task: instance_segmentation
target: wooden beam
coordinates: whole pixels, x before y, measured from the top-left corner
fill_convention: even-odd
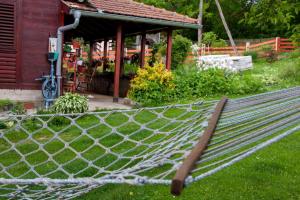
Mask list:
[[[108,66],[106,65],[108,65],[107,60],[108,62],[107,58],[108,60],[108,40],[106,39],[104,39],[104,47],[103,52],[104,50],[103,55],[104,60],[103,67],[103,71],[105,72]]]
[[[89,57],[90,65],[92,65],[93,61],[94,46],[95,43],[92,41],[90,41],[90,45],[89,43],[90,47]]]
[[[145,65],[145,57],[146,51],[145,53],[146,41],[146,33],[143,33],[141,37],[141,47],[140,62],[140,66],[142,69]]]
[[[119,87],[120,81],[120,75],[121,59],[121,55],[122,39],[122,35],[123,29],[121,24],[120,23],[117,27],[116,40],[116,45],[115,64],[114,81],[114,89],[113,102],[118,102],[119,98],[119,91],[120,85]]]
[[[220,4],[218,0],[215,0],[215,2],[217,6],[219,13],[220,16],[225,29],[230,41],[232,47],[235,53],[235,55],[238,55],[238,51],[236,45],[234,41],[230,30],[228,26],[225,18]]]
[[[124,60],[125,55],[124,57],[125,49],[125,36],[122,32],[121,50],[121,61],[120,74],[121,78],[124,74],[125,72],[124,66],[125,68],[124,63],[125,65]]]
[[[198,45],[200,46],[202,43],[202,28],[203,12],[203,0],[200,0],[199,6],[199,10],[198,23],[201,27],[198,29]]]
[[[191,152],[186,158],[181,166],[177,171],[175,176],[172,181],[171,189],[171,193],[174,195],[180,195],[184,187],[185,181],[188,176],[190,173],[194,168],[196,164],[196,162],[200,160],[210,141],[214,133],[223,110],[228,100],[228,98],[227,97],[223,97],[221,101],[217,104],[216,108],[209,122],[208,126],[199,141]]]
[[[167,46],[166,61],[166,69],[170,71],[171,69],[172,51],[172,31],[173,33],[172,29],[169,29],[167,32]]]
[[[106,39],[104,39],[104,48],[103,57],[106,59],[108,55],[108,40]]]

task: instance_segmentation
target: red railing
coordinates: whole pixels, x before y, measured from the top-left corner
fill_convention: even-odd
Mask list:
[[[238,54],[242,54],[246,51],[262,51],[264,47],[270,46],[268,47],[270,47],[277,52],[290,52],[296,49],[296,48],[293,44],[289,39],[277,37],[271,40],[252,45],[248,43],[244,46],[237,46]],[[232,47],[215,47],[213,48],[209,47],[204,48],[206,49],[202,49],[199,51],[203,53],[201,54],[227,54],[234,55],[235,53]]]
[[[237,46],[238,53],[239,55],[243,55],[246,51],[252,51],[263,52],[264,47],[270,47],[277,52],[290,52],[294,50],[299,47],[294,46],[293,42],[289,39],[277,37],[276,38],[263,42],[256,44],[251,44],[249,43],[244,46]],[[217,55],[224,54],[235,55],[235,53],[232,47],[206,47],[199,50],[199,54],[202,55]],[[131,49],[127,49],[124,53],[126,57],[130,57],[137,53],[140,53],[140,50]],[[104,55],[104,53],[99,49],[93,53],[93,59],[101,59]],[[108,51],[107,57],[111,60],[115,60],[115,51]],[[151,57],[152,49],[146,49],[146,58],[147,58]],[[187,62],[188,62],[194,59],[194,55],[190,52],[187,58]],[[82,57],[87,57],[88,53],[84,52]]]

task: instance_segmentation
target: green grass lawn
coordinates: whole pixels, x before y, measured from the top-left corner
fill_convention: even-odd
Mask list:
[[[189,200],[236,200],[238,199],[243,200],[247,199],[256,200],[284,200],[299,200],[300,198],[300,139],[300,131],[281,141],[258,152],[244,160],[199,182],[192,184],[185,189],[181,197],[173,197],[170,193],[170,187],[157,185],[157,186],[150,185],[144,186],[112,185],[107,185],[77,199],[86,200],[166,200],[170,199]]]

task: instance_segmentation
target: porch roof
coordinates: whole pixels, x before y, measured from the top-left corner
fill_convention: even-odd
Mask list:
[[[88,0],[87,3],[78,3],[73,0],[61,0],[66,6],[72,10],[81,10],[86,14],[101,17],[111,17],[115,19],[126,21],[134,21],[142,23],[154,24],[182,28],[191,28],[198,29],[199,27],[197,20],[184,15],[179,14],[175,12],[169,11],[151,6],[131,0]]]

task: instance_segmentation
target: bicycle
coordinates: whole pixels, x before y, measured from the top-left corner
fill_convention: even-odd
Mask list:
[[[51,66],[50,75],[45,75],[40,78],[36,79],[36,80],[40,80],[43,82],[42,87],[42,94],[45,100],[46,108],[48,108],[51,102],[55,101],[54,100],[57,96],[58,89],[56,79],[54,67],[54,62],[57,61],[58,57],[58,53],[48,53],[48,59],[51,63]]]

